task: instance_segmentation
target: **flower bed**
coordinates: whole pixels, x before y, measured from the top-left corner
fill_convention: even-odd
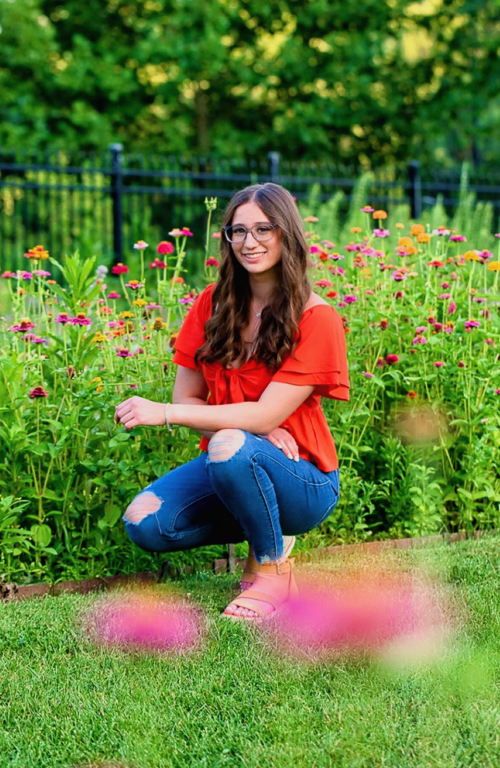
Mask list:
[[[157,568],[159,557],[141,552],[127,541],[120,518],[129,501],[152,480],[197,455],[198,434],[187,429],[140,428],[129,433],[113,422],[114,407],[133,392],[157,401],[170,400],[176,367],[170,363],[176,331],[199,290],[217,278],[216,237],[209,222],[216,202],[207,200],[208,219],[204,273],[195,289],[187,284],[183,262],[191,231],[175,228],[150,258],[147,242],[137,241],[130,266],[116,265],[110,270],[76,254],[59,263],[41,245],[27,250],[27,271],[2,274],[0,465],[0,570],[16,581],[99,576]],[[341,458],[341,501],[328,521],[300,541],[303,548],[371,537],[411,536],[496,525],[500,510],[500,479],[496,464],[500,440],[498,408],[500,403],[499,306],[500,235],[477,244],[449,225],[432,226],[432,211],[424,224],[392,219],[386,212],[366,207],[352,214],[337,243],[324,239],[317,217],[305,216],[311,255],[311,279],[314,289],[339,309],[348,338],[352,394],[350,404],[323,403]],[[199,551],[168,556],[170,560],[213,560],[221,550]]]

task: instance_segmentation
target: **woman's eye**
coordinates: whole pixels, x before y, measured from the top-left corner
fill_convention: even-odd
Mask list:
[[[271,227],[263,226],[258,228],[258,233],[261,234],[265,234],[270,232],[272,228]]]
[[[244,234],[245,230],[242,228],[233,228],[232,231],[233,236],[236,235],[236,236],[240,236]]]

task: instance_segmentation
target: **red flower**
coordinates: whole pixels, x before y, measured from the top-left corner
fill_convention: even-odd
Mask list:
[[[398,363],[399,361],[399,357],[394,354],[390,354],[386,356],[385,360],[388,365],[392,365]]]
[[[33,388],[30,392],[29,396],[31,399],[43,397],[48,397],[48,393],[40,386]]]
[[[219,266],[219,262],[215,259],[214,258],[210,258],[205,262],[206,266],[213,266],[217,267]]]
[[[161,255],[168,254],[170,254],[174,252],[174,246],[171,242],[167,241],[162,241],[158,244],[157,249],[157,253]]]
[[[118,275],[121,274],[127,273],[129,272],[129,268],[125,265],[121,263],[118,263],[118,264],[112,267],[112,274]]]

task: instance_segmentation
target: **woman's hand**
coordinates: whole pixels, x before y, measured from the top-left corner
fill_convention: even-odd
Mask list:
[[[295,440],[289,432],[281,427],[277,427],[265,436],[272,444],[281,449],[282,449],[287,457],[296,461],[299,461],[299,453],[298,446]]]
[[[122,423],[128,431],[137,426],[165,426],[165,404],[151,401],[138,396],[133,396],[120,404],[116,407],[114,419],[116,423]]]

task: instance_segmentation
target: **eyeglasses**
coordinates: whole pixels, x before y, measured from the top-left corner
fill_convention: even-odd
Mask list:
[[[242,225],[228,226],[223,227],[224,234],[228,242],[233,243],[241,243],[245,241],[249,231],[257,242],[263,242],[268,241],[273,237],[275,229],[279,225],[268,222],[255,225],[249,229],[248,229]]]

